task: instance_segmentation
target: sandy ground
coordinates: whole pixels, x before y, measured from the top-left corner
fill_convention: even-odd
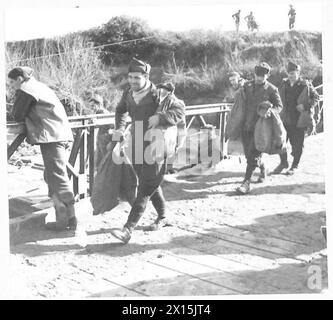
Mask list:
[[[234,191],[241,181],[245,167],[244,157],[234,157],[223,161],[213,170],[200,172],[198,168],[192,169],[177,176],[169,176],[163,186],[168,205],[169,218],[173,225],[154,232],[145,232],[142,227],[150,223],[156,217],[153,208],[149,206],[129,244],[124,245],[110,236],[110,229],[120,227],[125,223],[130,209],[129,204],[123,203],[110,212],[97,216],[92,216],[89,201],[83,201],[77,205],[77,211],[82,225],[86,228],[87,236],[76,237],[70,232],[53,233],[39,227],[32,227],[22,232],[20,242],[11,246],[11,270],[12,291],[9,295],[14,298],[57,298],[163,296],[264,294],[271,293],[317,293],[327,288],[327,269],[326,244],[320,232],[320,226],[325,223],[325,201],[323,141],[323,134],[307,137],[302,165],[298,173],[291,178],[285,175],[269,176],[264,184],[252,184],[252,193],[246,196],[237,196]],[[9,166],[9,193],[13,196],[42,198],[47,202],[42,180],[42,171],[23,167],[19,169]],[[265,156],[268,167],[271,171],[278,163],[278,156]],[[17,182],[26,188],[20,187],[18,192]],[[42,189],[34,191],[34,185]],[[46,220],[53,220],[52,214]]]

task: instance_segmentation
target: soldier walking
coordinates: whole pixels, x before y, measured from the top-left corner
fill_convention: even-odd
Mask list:
[[[242,195],[250,192],[251,178],[256,168],[260,168],[260,173],[258,181],[260,183],[264,181],[266,177],[266,170],[265,165],[262,160],[262,153],[255,148],[254,135],[255,124],[259,118],[257,112],[257,108],[259,104],[265,101],[271,102],[272,107],[267,110],[266,117],[270,116],[271,112],[280,112],[282,108],[282,102],[277,88],[267,80],[270,74],[270,67],[267,63],[263,62],[256,66],[254,72],[255,76],[254,80],[246,82],[243,87],[245,95],[245,122],[242,134],[242,143],[247,161],[247,165],[244,180],[240,187],[236,189],[237,193]]]
[[[299,118],[302,112],[307,111],[309,116],[313,117],[314,112],[314,108],[319,101],[319,96],[311,83],[302,79],[300,75],[301,66],[293,62],[289,62],[287,68],[288,78],[283,80],[283,82],[280,88],[280,93],[283,105],[283,109],[281,113],[281,118],[287,132],[287,140],[289,140],[292,147],[293,162],[290,168],[287,172],[287,175],[293,175],[298,168],[304,146],[304,141],[306,129],[308,127],[298,125]],[[273,174],[280,174],[285,169],[289,169],[288,157],[287,152],[280,155],[280,164],[274,169]],[[305,101],[300,101],[300,97],[301,95],[305,97]]]
[[[125,128],[127,114],[131,117],[132,121],[131,131],[132,139],[132,153],[133,165],[139,180],[137,196],[132,207],[126,223],[121,231],[117,229],[112,231],[112,235],[119,239],[124,243],[128,243],[131,238],[132,232],[138,223],[145,210],[150,199],[158,215],[157,219],[146,229],[150,231],[158,230],[158,228],[170,225],[166,218],[166,210],[165,201],[161,186],[166,170],[166,161],[151,163],[144,158],[146,148],[150,146],[150,142],[144,140],[144,136],[149,129],[159,126],[168,127],[176,124],[184,118],[184,108],[183,104],[174,104],[166,110],[157,111],[159,104],[159,92],[155,85],[149,80],[150,69],[150,65],[142,61],[133,58],[129,66],[128,75],[128,79],[130,88],[124,91],[122,98],[116,108],[116,113],[115,117],[116,125],[116,131],[114,134],[120,137],[114,139],[119,140]],[[144,131],[142,137],[135,135],[140,130]]]

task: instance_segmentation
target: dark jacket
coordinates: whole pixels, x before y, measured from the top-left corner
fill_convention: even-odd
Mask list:
[[[154,84],[151,84],[149,92],[143,97],[141,101],[137,104],[133,98],[131,89],[125,90],[119,103],[116,108],[115,121],[116,129],[124,131],[126,123],[126,119],[128,115],[131,117],[132,123],[131,129],[132,143],[132,159],[136,159],[135,152],[139,150],[134,146],[142,146],[143,150],[142,155],[150,143],[149,141],[136,141],[138,135],[134,132],[140,128],[133,123],[142,121],[143,131],[142,139],[148,130],[148,119],[159,111],[160,121],[159,125],[168,127],[178,123],[182,120],[183,112],[183,106],[177,98],[173,99],[171,104],[166,105],[164,109],[160,110],[158,109],[160,105],[159,100],[159,93]]]
[[[313,86],[310,82],[302,79],[300,79],[294,84],[293,88],[288,89],[292,92],[297,95],[296,103],[287,98],[286,91],[287,86],[290,86],[290,82],[288,79],[284,79],[279,89],[282,102],[284,107],[280,115],[282,120],[285,125],[291,125],[296,126],[300,113],[295,107],[299,104],[303,104],[305,110],[310,112],[312,116],[314,113],[314,109],[320,98],[317,92]]]
[[[148,130],[148,120],[152,115],[157,114],[159,115],[159,126],[165,127],[165,128],[185,122],[185,105],[183,101],[179,99],[173,94],[168,97],[161,103],[159,101],[159,93],[154,84],[152,84],[149,92],[137,105],[134,100],[130,89],[125,90],[120,101],[116,107],[115,122],[117,130],[124,130],[126,122],[127,114],[131,117],[132,121],[143,121],[143,134]],[[134,130],[134,126],[132,126],[132,130]]]
[[[283,105],[278,90],[274,85],[267,81],[261,85],[256,85],[254,80],[246,82],[243,87],[245,95],[245,120],[244,131],[254,131],[255,125],[259,117],[257,113],[257,108],[260,103],[264,101],[269,101],[272,103],[272,107],[278,114],[282,109]]]
[[[154,115],[159,105],[158,100],[158,92],[154,84],[151,84],[150,89],[146,96],[137,104],[134,99],[132,95],[132,90],[128,89],[124,90],[123,94],[116,108],[115,117],[115,125],[117,130],[125,131],[125,129],[127,116],[130,115],[132,122],[137,121],[143,121],[143,132],[145,133],[148,128],[148,119],[153,115]],[[136,127],[132,125],[131,129],[133,134]]]
[[[184,101],[179,99],[173,94],[169,94],[160,104],[157,110],[156,114],[159,115],[159,127],[166,128],[175,125],[179,128],[183,129],[186,127],[185,116],[185,105]]]
[[[55,142],[66,141],[72,141],[73,139],[72,133],[64,107],[54,92],[44,84],[32,78],[22,84],[20,89],[16,93],[16,97],[13,108],[13,116],[15,121],[20,122],[25,121],[27,133],[27,141],[31,144],[35,144]]]

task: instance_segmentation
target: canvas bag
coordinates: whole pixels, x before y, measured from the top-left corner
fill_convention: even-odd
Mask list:
[[[313,126],[315,126],[314,118],[314,114],[312,110],[310,110],[309,100],[310,100],[309,94],[310,94],[308,85],[306,86],[298,98],[297,101],[298,104],[303,104],[305,110],[301,112],[296,125],[297,128],[305,128]]]
[[[226,140],[230,139],[231,140],[236,140],[240,137],[245,119],[245,94],[242,88],[241,90],[237,91],[237,93],[235,97],[235,102],[230,112],[229,111],[228,119],[226,125]]]
[[[278,113],[271,111],[271,117],[267,118],[260,116],[256,123],[255,128],[254,134],[255,146],[257,150],[263,153],[272,154],[277,154],[282,153],[286,151],[286,140],[287,134],[282,122]],[[267,109],[259,105],[258,110],[259,114],[263,115]]]
[[[120,201],[127,201],[131,205],[132,205],[136,197],[138,183],[136,174],[130,161],[126,154],[128,149],[131,148],[130,144],[124,145],[118,142],[115,145],[113,149],[109,150],[102,159],[97,171],[94,182],[91,198],[90,200],[94,210],[92,215],[97,215],[111,210],[117,206]],[[119,163],[120,158],[126,159],[123,163]]]

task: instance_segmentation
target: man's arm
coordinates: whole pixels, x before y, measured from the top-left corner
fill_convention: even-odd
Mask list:
[[[183,101],[179,100],[177,101],[172,101],[170,107],[163,111],[157,113],[159,117],[159,125],[175,125],[181,121],[185,116],[185,105]]]
[[[16,98],[14,104],[12,114],[13,117],[16,122],[20,122],[24,121],[25,118],[31,109],[31,108],[37,104],[37,100],[34,97],[27,93],[21,90],[18,90],[16,94]]]
[[[309,83],[308,85],[309,95],[309,104],[310,110],[313,110],[316,105],[317,105],[320,100],[320,97],[316,90],[312,84],[313,83]]]
[[[115,117],[115,129],[120,131],[124,131],[126,126],[126,120],[128,113],[126,102],[125,101],[127,92],[126,90],[123,94],[121,99],[118,104],[116,108]]]
[[[273,106],[271,107],[273,108],[275,112],[280,113],[283,107],[282,101],[278,90],[277,88],[274,88],[269,99]]]

